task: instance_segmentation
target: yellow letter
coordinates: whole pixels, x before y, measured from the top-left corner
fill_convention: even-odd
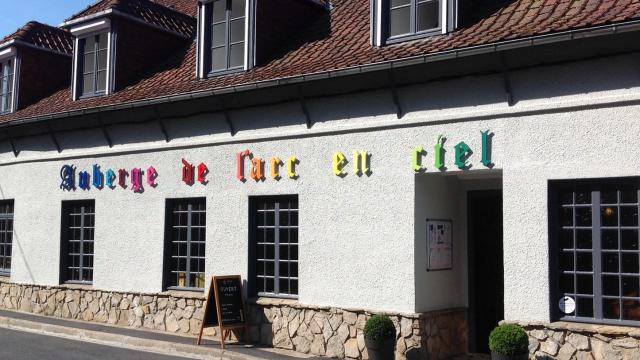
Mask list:
[[[419,172],[423,170],[425,169],[422,165],[422,157],[424,153],[424,148],[420,146],[416,146],[412,151],[412,167],[415,172]]]
[[[276,180],[278,180],[281,178],[279,172],[279,167],[283,164],[282,160],[278,157],[273,157],[271,160],[271,170],[270,168],[271,173],[271,177]]]
[[[299,161],[296,156],[292,156],[288,158],[287,163],[287,176],[292,179],[297,179],[298,175],[296,171],[296,166],[299,162]]]
[[[354,154],[354,172],[359,175],[364,174],[368,174],[370,170],[369,165],[369,160],[370,154],[366,151],[354,151],[353,156]]]
[[[342,171],[343,167],[347,164],[346,158],[343,153],[338,151],[333,156],[333,171],[336,176],[343,176],[347,174]]]

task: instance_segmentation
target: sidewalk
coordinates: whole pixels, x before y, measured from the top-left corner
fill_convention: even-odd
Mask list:
[[[240,360],[255,360],[259,359],[278,360],[319,359],[307,355],[258,346],[235,344],[226,344],[226,350],[220,350],[219,342],[209,339],[203,339],[203,345],[196,346],[194,337],[167,334],[159,332],[135,329],[71,320],[49,317],[19,312],[0,310],[0,328],[23,331],[117,347],[195,359]]]

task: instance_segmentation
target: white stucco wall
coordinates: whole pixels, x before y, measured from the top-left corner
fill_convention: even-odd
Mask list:
[[[495,133],[493,144],[494,169],[476,173],[502,172],[504,190],[505,316],[509,319],[549,320],[546,188],[548,179],[608,176],[639,175],[635,163],[639,150],[633,146],[640,132],[638,56],[630,56],[512,72],[512,83],[517,105],[508,107],[500,75],[470,77],[398,89],[405,116],[397,120],[390,92],[382,91],[309,100],[308,107],[315,126],[308,131],[298,103],[230,112],[238,133],[231,138],[220,114],[167,121],[173,141],[165,143],[156,124],[110,127],[115,146],[110,150],[99,132],[58,133],[64,151],[58,155],[47,136],[16,141],[21,156],[14,158],[7,143],[0,144],[0,198],[15,199],[15,226],[12,281],[54,286],[59,280],[60,204],[62,200],[95,199],[97,208],[94,286],[100,289],[161,292],[164,231],[164,205],[167,198],[207,196],[207,274],[248,274],[248,195],[299,194],[300,210],[300,303],[411,312],[466,305],[466,270],[464,248],[456,255],[461,267],[424,278],[420,229],[433,204],[425,188],[416,189],[416,177],[410,166],[410,150],[420,144],[429,152],[424,161],[428,172],[433,172],[433,146],[438,135],[446,135],[446,171],[455,173],[453,145],[464,140],[473,150],[471,174],[480,169],[480,131],[489,129]],[[158,187],[137,195],[123,188],[68,192],[59,189],[59,167],[71,163],[88,172],[94,162],[103,168],[156,167]],[[241,183],[235,177],[235,152],[248,148],[262,158],[298,156],[300,179]],[[372,176],[355,177],[349,163],[345,179],[334,176],[331,170],[331,155],[339,150],[350,158],[353,149],[372,152]],[[197,164],[203,160],[210,168],[209,184],[188,186],[181,182],[181,157]],[[461,211],[461,199],[456,199],[449,212]]]

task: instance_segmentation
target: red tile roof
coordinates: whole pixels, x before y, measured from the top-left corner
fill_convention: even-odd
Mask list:
[[[111,9],[135,17],[148,23],[188,37],[193,36],[196,27],[197,1],[159,0],[160,1],[142,0],[102,0],[90,6],[66,20],[67,22],[105,11]],[[183,6],[179,7],[176,5],[190,3],[195,4],[192,6]]]
[[[72,36],[68,31],[55,27],[33,21],[26,24],[13,33],[0,40],[0,45],[11,40],[21,41],[38,47],[54,51],[68,54],[72,54]]]
[[[185,45],[184,49],[162,64],[157,64],[156,71],[135,83],[109,96],[72,101],[70,88],[64,88],[39,102],[17,112],[0,117],[0,122],[137,101],[202,90],[210,90],[262,81],[340,69],[450,50],[544,34],[640,19],[640,0],[530,0],[508,1],[506,5],[491,9],[487,15],[462,25],[460,29],[449,34],[383,47],[370,46],[369,21],[370,0],[333,0],[329,28],[324,19],[310,20],[306,27],[291,37],[292,44],[299,44],[278,59],[245,72],[216,77],[199,81],[195,76],[196,51],[194,42]],[[197,0],[157,0],[167,4],[172,4],[184,11],[193,11],[190,4]],[[476,14],[481,9],[473,9]]]

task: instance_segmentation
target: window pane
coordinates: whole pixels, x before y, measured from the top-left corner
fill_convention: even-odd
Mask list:
[[[604,318],[609,319],[620,319],[620,304],[621,306],[619,299],[611,299],[605,298],[602,303],[603,309],[603,314]]]
[[[624,300],[623,305],[623,319],[626,320],[640,321],[640,300]]]
[[[619,277],[617,276],[603,276],[602,279],[602,283],[603,295],[608,296],[618,296],[620,295],[619,286]]]
[[[94,36],[90,36],[85,39],[84,40],[84,52],[87,53],[94,52],[95,50],[95,45],[96,43],[95,38]]]
[[[617,207],[613,206],[605,206],[601,208],[601,221],[603,226],[617,226],[618,224],[618,211]]]
[[[618,255],[617,253],[603,253],[602,256],[602,268],[604,272],[616,273],[619,272]]]
[[[622,256],[622,272],[625,273],[631,273],[635,274],[640,273],[639,264],[638,253],[623,253]]]
[[[620,208],[621,226],[638,226],[638,206],[624,206]]]
[[[574,243],[573,239],[574,231],[569,229],[570,230],[562,230],[561,235],[561,248],[564,249],[573,249],[574,247]]]
[[[570,274],[562,274],[560,277],[560,292],[563,293],[571,294],[575,292],[574,283],[574,276]]]
[[[637,250],[639,249],[638,242],[638,230],[633,229],[635,230],[621,230],[621,234],[622,242],[621,246],[622,250]]]
[[[232,43],[244,41],[244,33],[245,35],[244,29],[245,31],[244,19],[238,19],[240,20],[235,20],[231,21],[230,32],[230,42]]]
[[[392,9],[390,13],[390,36],[395,36],[410,33],[410,6],[398,8],[396,9]]]
[[[577,300],[576,305],[577,316],[582,317],[593,317],[593,300],[594,299],[590,298],[579,297]]]
[[[83,69],[83,73],[85,74],[94,72],[94,64],[95,66],[94,59],[94,54],[92,53],[90,54],[85,54],[84,56]]]
[[[245,4],[246,0],[232,0],[231,9],[231,18],[234,18],[241,17],[245,16]]]
[[[217,0],[213,2],[213,22],[216,23],[218,22],[225,21],[226,17],[226,0]]]
[[[618,194],[617,189],[612,189],[608,188],[610,189],[604,189],[601,193],[601,204],[617,204],[618,200]]]
[[[626,297],[640,297],[640,292],[639,294],[640,289],[639,284],[640,277],[636,276],[623,276],[622,279],[622,295]]]
[[[637,203],[638,201],[638,193],[637,189],[630,188],[632,189],[622,189],[621,192],[621,203]]]
[[[572,252],[562,252],[560,258],[560,269],[563,271],[573,271],[574,269],[574,253]]]
[[[244,42],[241,43],[230,45],[230,52],[229,67],[231,68],[244,66]]]
[[[593,279],[592,275],[577,275],[576,279],[577,289],[576,291],[578,294],[589,295],[593,294]]]
[[[592,211],[591,207],[577,207],[575,208],[576,220],[576,225],[579,226],[591,226],[592,220]]]
[[[440,16],[439,11],[439,1],[430,1],[418,4],[417,9],[417,31],[422,31],[437,28],[439,25],[439,20]]]
[[[83,77],[83,93],[86,94],[90,94],[94,92],[94,88],[93,84],[94,78],[93,73],[89,74],[85,74]]]
[[[611,250],[619,249],[618,248],[618,230],[602,230],[602,248],[606,250],[610,249]]]
[[[98,53],[98,70],[106,70],[107,66],[107,51],[105,50],[100,50]]]
[[[409,5],[411,1],[412,0],[391,0],[391,7],[396,7],[404,5]]]
[[[108,44],[107,37],[107,33],[103,33],[99,35],[98,36],[99,41],[98,48],[99,50],[103,50],[107,49]]]
[[[591,252],[580,252],[576,254],[576,270],[579,271],[592,271],[593,267],[592,264],[592,256]]]
[[[227,69],[226,68],[226,62],[225,49],[223,48],[217,48],[212,50],[212,67],[213,71],[218,71]]]
[[[591,204],[591,191],[589,190],[584,190],[580,191],[577,191],[575,195],[576,200],[576,204]]]
[[[226,37],[226,33],[225,31],[226,27],[224,23],[221,24],[213,25],[212,29],[213,33],[212,38],[212,47],[218,47],[223,46],[225,45]]]
[[[96,92],[101,92],[105,91],[106,87],[106,71],[99,71],[97,74]]]
[[[564,226],[573,226],[573,208],[569,207],[563,207],[561,210],[561,225]]]
[[[589,230],[578,229],[580,230],[576,230],[576,245],[577,249],[592,249],[592,232],[589,228]]]

